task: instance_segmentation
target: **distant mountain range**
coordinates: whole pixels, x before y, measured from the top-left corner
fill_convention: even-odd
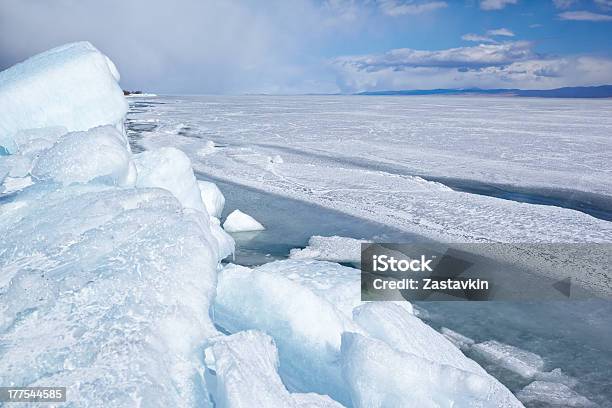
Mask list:
[[[400,96],[421,95],[492,95],[507,96],[530,97],[557,98],[612,98],[612,85],[603,85],[601,86],[579,87],[567,87],[545,90],[498,89],[481,89],[477,88],[455,89],[406,90],[388,91],[370,91],[358,93],[355,95],[396,95]]]

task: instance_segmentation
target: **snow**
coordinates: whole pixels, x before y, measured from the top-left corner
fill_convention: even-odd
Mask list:
[[[2,117],[0,124],[0,146],[14,153],[18,148],[15,138],[17,132],[30,129],[60,126],[69,131],[84,131],[100,125],[112,125],[121,130],[128,105],[118,84],[119,75],[113,63],[88,42],[79,42],[61,46],[34,56],[0,73],[0,110]]]
[[[66,185],[73,183],[86,183],[95,179],[112,184],[122,186],[133,186],[136,181],[136,167],[130,153],[126,148],[121,135],[114,127],[109,125],[94,128],[83,132],[72,132],[63,136],[49,149],[41,153],[32,170],[32,175],[35,179],[52,181]]]
[[[315,394],[291,394],[285,387],[277,373],[279,363],[277,350],[271,337],[263,333],[255,331],[245,331],[226,337],[221,337],[213,340],[212,345],[205,349],[205,364],[208,369],[207,376],[207,383],[213,395],[212,399],[217,407],[223,408],[252,406],[257,407],[283,407],[292,408],[305,407],[338,408],[343,406],[327,397]]]
[[[251,216],[237,209],[230,213],[227,217],[223,224],[224,230],[231,233],[239,232],[243,232],[258,231],[265,230],[265,227]]]
[[[525,404],[532,404],[541,403],[548,407],[578,408],[585,407],[594,407],[598,406],[585,397],[577,393],[567,386],[562,384],[542,381],[534,381],[521,390],[516,396]]]
[[[201,193],[201,197],[204,204],[209,215],[218,219],[220,218],[225,204],[225,198],[222,193],[219,189],[216,184],[206,181],[198,181],[197,183]]]
[[[280,164],[284,163],[284,161],[280,155],[276,155],[272,157],[270,157],[270,162],[273,164]]]
[[[414,354],[404,352],[393,348],[384,342],[355,333],[345,333],[342,337],[342,371],[351,391],[351,398],[355,407],[381,408],[406,407],[487,407],[495,408],[522,407],[519,401],[502,385],[486,373],[482,374],[461,370],[449,365],[438,364]]]
[[[5,189],[20,189],[0,199],[0,235],[2,239],[0,261],[0,383],[9,386],[66,386],[69,400],[83,406],[136,406],[167,407],[210,406],[202,376],[201,353],[206,340],[219,335],[207,312],[214,296],[219,261],[234,243],[216,224],[211,224],[187,157],[173,148],[132,156],[122,130],[126,103],[116,82],[119,76],[111,62],[86,42],[56,48],[37,56],[0,74],[0,141],[13,155],[0,157],[0,171]]]
[[[185,207],[205,212],[206,208],[202,200],[201,193],[192,170],[190,159],[181,151],[175,148],[160,148],[160,149],[148,151],[135,155],[134,158],[138,174],[137,187],[154,187],[163,188],[171,192],[181,203]]]
[[[470,349],[485,360],[515,373],[527,379],[533,378],[536,374],[542,372],[544,367],[544,361],[539,355],[519,348],[514,346],[493,340],[475,344]]]
[[[337,236],[326,237],[320,236],[312,236],[308,242],[308,246],[302,249],[297,248],[290,251],[290,258],[295,259],[313,259],[330,261],[335,262],[356,263],[360,263],[361,259],[361,244],[369,241]]]

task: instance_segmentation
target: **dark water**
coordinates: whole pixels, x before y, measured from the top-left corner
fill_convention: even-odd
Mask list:
[[[447,327],[478,341],[495,340],[521,348],[537,354],[544,358],[546,372],[559,367],[566,374],[578,380],[578,384],[572,389],[603,407],[612,407],[612,390],[610,389],[612,372],[612,302],[606,300],[593,299],[582,301],[512,302],[426,302],[417,304],[428,312],[427,323],[435,328]],[[467,353],[515,393],[531,382],[497,367],[488,365],[477,356]]]
[[[212,178],[202,173],[196,172],[196,177],[202,180],[213,181],[224,194],[226,202],[222,216],[224,218],[235,209],[239,209],[254,217],[266,227],[266,231],[248,232],[232,234],[236,241],[237,247],[234,262],[244,265],[259,265],[277,259],[286,259],[291,249],[305,247],[310,237],[314,235],[330,236],[335,235],[360,239],[366,239],[381,242],[429,242],[426,238],[377,223],[365,220],[316,205],[264,192],[259,190]]]
[[[446,185],[454,190],[519,202],[534,204],[554,206],[576,210],[600,219],[608,221],[612,221],[612,197],[591,193],[567,189],[537,188],[539,189],[497,184],[487,183],[470,180],[448,178],[422,177],[431,181],[435,181]]]

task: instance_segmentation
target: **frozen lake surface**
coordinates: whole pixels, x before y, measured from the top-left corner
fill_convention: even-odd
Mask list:
[[[266,225],[267,231],[236,234],[238,264],[255,265],[287,257],[290,249],[305,246],[311,235],[337,235],[381,241],[409,242],[426,239],[466,242],[612,242],[611,208],[612,186],[611,101],[438,97],[164,97],[132,101],[128,124],[133,151],[167,145],[179,147],[191,157],[199,178],[214,180],[227,198],[224,215],[238,207]],[[428,312],[428,321],[434,328],[447,327],[479,341],[496,340],[542,355],[546,370],[559,368],[579,381],[574,390],[605,407],[612,404],[609,380],[612,370],[612,304],[595,300],[586,302],[495,303],[425,303],[420,306]],[[531,382],[479,360],[515,392]]]

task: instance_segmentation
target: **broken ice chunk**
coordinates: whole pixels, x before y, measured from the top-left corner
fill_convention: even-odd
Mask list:
[[[88,42],[78,42],[57,47],[32,57],[0,73],[0,110],[2,117],[0,124],[0,145],[10,152],[15,153],[24,141],[24,135],[17,137],[18,132],[26,129],[60,127],[68,131],[84,131],[100,125],[113,125],[118,130],[123,128],[123,121],[128,109],[128,105],[117,82],[119,75],[113,63]]]
[[[524,378],[533,378],[537,373],[542,371],[544,367],[544,361],[539,355],[507,344],[492,340],[476,344],[472,346],[472,351],[485,360],[489,362],[500,366],[519,375]]]
[[[201,197],[201,193],[193,173],[190,159],[181,151],[175,148],[170,147],[147,151],[134,156],[134,160],[138,171],[137,187],[156,187],[165,189],[171,192],[185,208],[189,208],[204,212],[206,209]]]
[[[487,373],[478,374],[428,360],[390,347],[387,343],[355,333],[343,333],[342,338],[342,372],[349,386],[353,404],[357,407],[379,408],[422,407],[482,407],[499,408],[522,407],[521,403],[512,394],[508,389]]]
[[[566,385],[569,387],[573,387],[579,383],[577,379],[566,374],[559,368],[555,368],[549,372],[536,373],[535,378],[537,380],[548,382],[558,383]]]
[[[303,249],[295,248],[290,251],[290,258],[295,259],[313,259],[330,261],[335,262],[346,262],[359,263],[361,259],[361,244],[370,241],[361,240],[352,238],[337,236],[323,237],[325,236],[312,236],[308,242],[308,246]]]
[[[265,230],[265,227],[251,216],[242,212],[237,209],[230,213],[223,224],[223,228],[228,232],[241,232],[258,231]]]
[[[107,184],[126,186],[133,186],[136,179],[136,169],[131,158],[131,154],[126,148],[122,140],[122,135],[112,126],[108,125],[94,128],[83,132],[72,132],[63,136],[49,149],[42,153],[31,172],[35,179],[55,181],[65,186],[74,183],[86,183],[94,180],[98,180]]]
[[[267,269],[251,269],[234,265],[227,265],[218,275],[217,294],[214,305],[213,316],[215,323],[230,332],[251,329],[261,330],[273,337],[278,347],[281,360],[280,375],[290,388],[326,394],[343,403],[350,402],[340,370],[340,354],[341,334],[346,331],[361,332],[360,328],[344,313],[332,303],[299,279],[293,280],[285,276],[280,271],[286,262],[294,263],[297,261],[280,261],[269,264],[276,266],[277,272]],[[333,281],[335,273],[341,272],[326,262],[320,262],[319,271],[327,273]],[[338,265],[334,266],[339,268],[352,269]],[[318,265],[310,265],[314,268]]]
[[[291,394],[282,383],[277,371],[279,363],[277,350],[272,338],[261,332],[248,330],[225,337],[221,337],[214,340],[212,345],[205,350],[205,364],[210,371],[206,374],[207,384],[216,406],[221,408],[232,407],[279,407],[296,408],[300,407],[339,408],[343,406],[326,396],[315,394]]]
[[[577,393],[564,384],[541,381],[534,381],[518,392],[517,396],[519,400],[526,404],[530,404],[539,403],[547,406],[568,408],[571,407],[596,407],[594,403],[585,397]]]
[[[210,182],[206,181],[198,181],[197,183],[199,187],[201,193],[201,197],[204,204],[209,215],[212,217],[220,218],[225,204],[225,198],[215,183]]]
[[[450,341],[403,308],[398,304],[387,302],[368,302],[356,308],[353,312],[354,321],[360,325],[370,336],[383,341],[397,350],[412,354],[437,364],[443,364],[470,372],[484,375],[486,371],[474,361],[467,357],[456,347]]]

